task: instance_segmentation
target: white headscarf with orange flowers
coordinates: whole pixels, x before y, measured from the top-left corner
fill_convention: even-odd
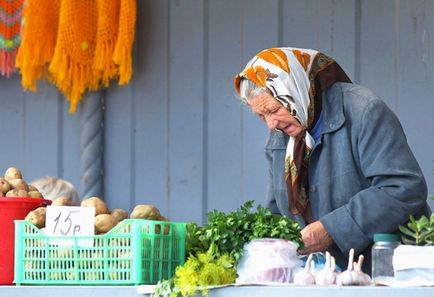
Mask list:
[[[302,135],[295,137],[290,137],[286,150],[285,167],[285,177],[287,185],[290,209],[293,214],[302,214],[308,221],[310,217],[310,208],[307,194],[308,182],[307,168],[309,157],[315,141],[308,131],[316,124],[322,110],[322,103],[321,92],[336,82],[351,82],[345,73],[334,60],[315,50],[292,48],[271,48],[259,52],[246,66],[244,70],[235,77],[235,89],[239,94],[239,86],[241,79],[248,79],[271,94],[277,100],[297,119],[306,130]]]

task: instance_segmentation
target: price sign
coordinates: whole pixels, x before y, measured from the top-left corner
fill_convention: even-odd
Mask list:
[[[45,232],[47,236],[94,236],[94,224],[95,208],[93,207],[58,206],[47,206],[46,217],[46,228]],[[49,243],[61,245],[74,245],[74,240],[64,240],[60,239],[56,240],[52,239]],[[80,240],[80,246],[88,246],[93,244],[93,241],[89,242],[89,240]]]

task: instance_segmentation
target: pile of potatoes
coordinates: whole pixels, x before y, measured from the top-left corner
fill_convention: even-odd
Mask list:
[[[95,207],[95,216],[94,220],[95,234],[105,234],[123,220],[128,218],[168,221],[167,217],[161,216],[159,209],[152,205],[144,204],[135,206],[130,215],[126,210],[119,208],[115,208],[110,211],[105,202],[100,197],[91,197],[82,201],[80,206],[85,207]],[[40,229],[45,227],[46,212],[46,207],[40,207],[29,212],[25,219]],[[64,197],[58,197],[52,201],[51,205],[64,206],[73,206],[71,199]]]
[[[131,280],[133,271],[133,256],[130,248],[123,247],[122,250],[116,249],[116,255],[111,247],[108,251],[113,254],[108,255],[108,261],[105,255],[103,246],[100,246],[93,250],[87,250],[84,248],[79,249],[76,255],[73,248],[63,247],[57,250],[52,250],[45,255],[46,250],[41,250],[37,253],[30,249],[26,255],[27,260],[24,263],[26,274],[26,278],[30,279],[41,280],[41,270],[48,272],[43,276],[50,280],[65,281],[67,282],[75,280],[98,281],[110,280],[117,281],[121,280],[126,281]]]
[[[131,224],[125,224],[114,236],[107,241],[103,238],[95,237],[92,247],[80,247],[77,251],[73,247],[63,246],[51,246],[47,254],[45,249],[41,250],[30,248],[26,251],[26,259],[24,263],[27,277],[39,279],[41,269],[48,270],[47,276],[49,280],[76,281],[76,280],[97,281],[107,280],[120,281],[130,280],[132,276],[133,258],[142,255],[134,255],[130,236],[126,237],[122,233],[130,233]],[[159,209],[152,205],[146,204],[136,205],[131,213],[119,208],[115,208],[110,211],[105,202],[100,197],[91,197],[81,201],[80,207],[95,207],[95,216],[94,220],[95,234],[104,234],[114,227],[123,220],[129,218],[168,221],[167,217],[161,216]],[[41,207],[28,213],[26,220],[43,230],[45,223],[46,207]],[[169,234],[170,224],[156,224],[154,230],[144,230],[144,232],[154,232],[159,235],[164,225],[164,234]],[[71,200],[64,197],[60,197],[53,200],[51,205],[72,206]],[[146,237],[141,242],[145,249],[151,250],[152,241]],[[33,239],[33,246],[46,246],[46,241],[41,239]],[[170,259],[166,254],[165,258]]]
[[[3,178],[0,178],[0,197],[24,197],[39,198],[43,198],[43,196],[34,186],[30,185],[23,179],[23,175],[19,169],[15,167],[9,167],[5,172]]]
[[[158,208],[152,205],[147,204],[145,205],[136,205],[133,210],[129,215],[126,210],[119,208],[114,208],[110,212],[105,202],[101,198],[97,197],[91,197],[86,199],[81,202],[81,206],[84,207],[95,206],[95,218],[94,222],[96,234],[104,234],[110,230],[120,222],[125,219],[129,218],[136,219],[143,219],[164,221],[168,221],[168,219],[160,214],[160,212]]]

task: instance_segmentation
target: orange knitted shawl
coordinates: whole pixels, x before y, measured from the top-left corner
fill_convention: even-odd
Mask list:
[[[70,102],[70,112],[74,112],[85,91],[108,86],[111,79],[119,78],[119,84],[129,83],[132,73],[132,49],[134,38],[136,11],[136,0],[98,0],[94,1],[82,0],[67,1],[63,0],[27,0],[27,5],[24,10],[26,25],[24,26],[22,44],[18,53],[17,66],[22,72],[22,88],[36,90],[36,80],[45,77],[55,84]]]
[[[22,88],[37,91],[36,81],[48,76],[47,67],[52,59],[56,42],[59,18],[60,0],[26,0],[26,5],[23,14],[23,20],[22,41],[17,54],[16,61],[16,65],[20,70],[22,78],[21,77]]]

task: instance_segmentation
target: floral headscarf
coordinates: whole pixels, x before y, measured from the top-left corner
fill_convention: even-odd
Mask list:
[[[351,82],[343,70],[334,60],[315,50],[291,48],[270,48],[260,52],[248,62],[244,70],[235,77],[235,89],[239,95],[240,89],[240,82],[242,78],[248,79],[271,94],[277,100],[297,119],[306,130],[303,134],[296,137],[290,136],[286,151],[285,164],[285,178],[288,190],[288,198],[290,210],[293,214],[302,214],[306,220],[311,221],[309,202],[307,193],[308,185],[308,176],[307,172],[310,153],[315,142],[309,132],[315,125],[322,111],[322,91],[336,82]]]

